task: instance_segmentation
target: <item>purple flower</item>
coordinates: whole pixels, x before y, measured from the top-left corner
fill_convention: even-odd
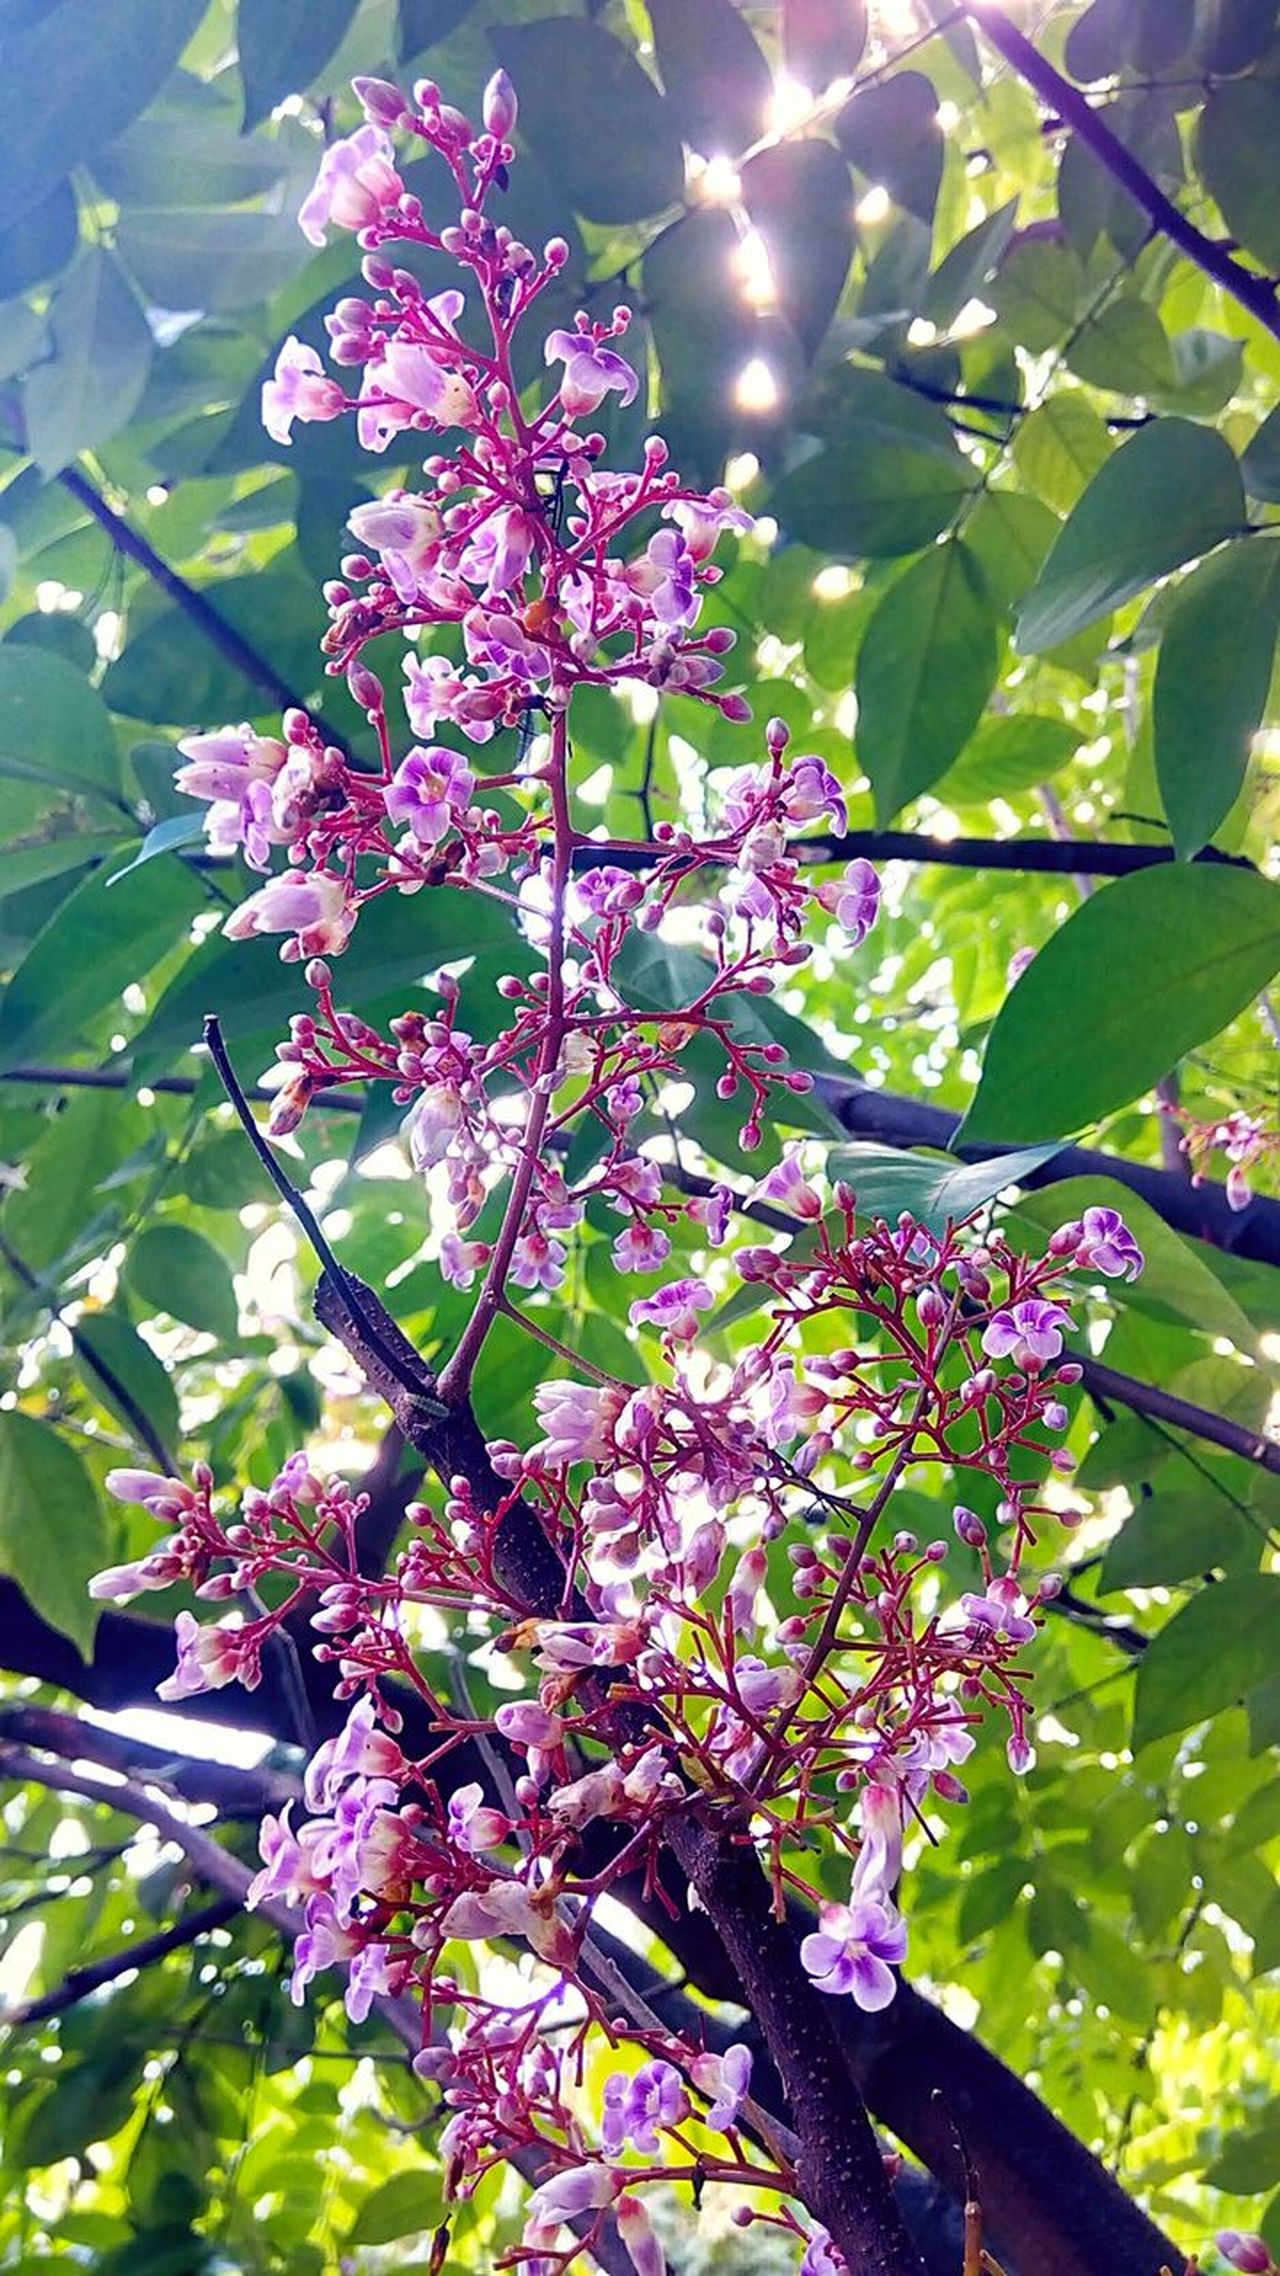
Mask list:
[[[671,1252],[671,1240],[661,1229],[636,1221],[627,1227],[614,1241],[612,1251],[615,1264],[620,1272],[655,1272]]]
[[[248,1688],[254,1688],[260,1679],[255,1653],[240,1632],[215,1624],[202,1627],[189,1611],[178,1612],[175,1624],[177,1662],[173,1674],[156,1687],[156,1696],[164,1700],[176,1700],[222,1687],[237,1679]]]
[[[562,360],[567,368],[560,389],[560,402],[569,420],[595,411],[608,392],[618,392],[625,406],[636,398],[639,383],[636,373],[619,355],[594,339],[589,332],[556,330],[548,336],[545,345],[545,362]]]
[[[461,754],[447,747],[415,745],[401,762],[383,794],[388,813],[393,822],[408,826],[419,845],[436,846],[468,808],[474,786],[474,775]]]
[[[1269,2248],[1259,2235],[1224,2229],[1217,2234],[1216,2242],[1218,2250],[1231,2267],[1243,2272],[1243,2276],[1268,2276],[1275,2265]]]
[[[586,1385],[560,1380],[536,1386],[532,1396],[545,1436],[532,1451],[540,1459],[556,1467],[577,1461],[606,1459],[611,1451],[610,1431],[620,1407],[621,1395],[606,1386]]]
[[[229,938],[239,940],[270,932],[286,932],[296,934],[304,955],[337,954],[344,948],[355,921],[356,911],[349,901],[345,880],[325,873],[302,874],[296,870],[274,879],[239,906],[222,928]]]
[[[849,1906],[824,1902],[820,1910],[821,1930],[805,1937],[801,1946],[801,1962],[821,1990],[834,1995],[851,1995],[858,2006],[872,2013],[891,2004],[897,1985],[891,1969],[906,1958],[907,1928],[893,1906],[872,1897],[855,1897]]]
[[[797,2276],[848,2276],[848,2264],[825,2228],[819,2226],[812,2231]]]
[[[753,2062],[751,2050],[743,2044],[733,2044],[722,2055],[700,2054],[689,2067],[694,2083],[710,2100],[711,2105],[702,2120],[708,2128],[724,2133],[736,2125],[742,2104],[749,2091]]]
[[[653,2155],[659,2150],[659,2131],[680,2124],[690,2113],[690,2105],[681,2075],[670,2062],[656,2060],[646,2064],[635,2075],[613,2074],[605,2083],[603,2093],[602,2145],[609,2156],[616,2156],[628,2142],[644,2154]]]
[[[859,857],[847,866],[841,879],[819,887],[816,897],[821,906],[834,915],[850,936],[851,945],[857,948],[867,936],[877,919],[881,898],[881,885],[876,872],[868,861]]]
[[[289,446],[293,422],[328,421],[342,414],[349,401],[340,385],[325,373],[317,351],[290,334],[279,351],[273,378],[263,384],[261,395],[261,421],[269,436],[279,444]]]
[[[460,575],[475,583],[482,583],[488,594],[504,592],[522,576],[535,549],[540,526],[536,517],[521,507],[511,505],[491,514],[475,530],[459,562]]]
[[[386,206],[397,204],[404,188],[392,162],[392,147],[386,135],[368,123],[349,136],[330,145],[324,153],[317,181],[299,211],[299,225],[310,244],[323,246],[329,221],[356,232],[378,222]]]
[[[1070,1325],[1070,1316],[1063,1307],[1040,1298],[1028,1298],[1013,1306],[1000,1309],[994,1313],[983,1334],[981,1347],[990,1358],[1013,1356],[1017,1364],[1028,1372],[1037,1372],[1060,1355],[1063,1348],[1062,1328]]]
[[[662,530],[651,539],[645,554],[627,570],[627,584],[647,600],[652,614],[659,625],[673,630],[691,625],[699,613],[701,598],[696,585],[694,561],[682,539],[674,530]]]
[[[406,1769],[405,1757],[395,1740],[376,1725],[374,1699],[367,1693],[353,1708],[341,1733],[322,1743],[306,1769],[303,1791],[308,1808],[316,1811],[330,1808],[349,1778],[398,1778]]]
[[[511,1823],[503,1813],[483,1804],[483,1791],[479,1783],[471,1783],[453,1793],[448,1802],[448,1828],[450,1837],[459,1848],[471,1855],[480,1855],[504,1841],[512,1830]]]
[[[441,427],[474,425],[478,409],[473,389],[463,373],[449,369],[444,359],[454,354],[444,341],[438,344],[397,336],[386,341],[380,357],[365,367],[357,424],[361,447],[381,453],[400,430],[426,424]],[[444,332],[449,332],[464,303],[462,294],[448,290],[425,304]]]
[[[681,1340],[691,1340],[698,1332],[698,1315],[711,1307],[714,1301],[713,1293],[702,1280],[687,1278],[672,1283],[651,1296],[636,1300],[630,1307],[630,1319],[634,1325],[651,1324],[668,1336]]]
[[[1111,1207],[1092,1207],[1085,1210],[1082,1221],[1082,1235],[1076,1256],[1081,1264],[1093,1267],[1109,1277],[1135,1280],[1143,1270],[1145,1260],[1141,1249],[1118,1212]]]
[[[791,762],[784,775],[781,800],[782,810],[791,824],[800,825],[827,816],[838,830],[847,828],[847,811],[840,784],[829,768],[817,756],[805,755]]]
[[[307,1927],[295,1942],[293,1971],[289,1988],[294,2005],[302,2006],[306,1985],[320,1972],[354,1958],[361,1946],[361,1933],[339,1923],[332,1900],[321,1890],[308,1899],[306,1906]]]
[[[1017,1644],[1029,1641],[1035,1636],[1035,1624],[1026,1614],[1026,1600],[1013,1582],[1006,1578],[991,1580],[984,1595],[966,1594],[961,1597],[960,1605],[969,1622],[971,1629],[988,1634],[995,1640]]]

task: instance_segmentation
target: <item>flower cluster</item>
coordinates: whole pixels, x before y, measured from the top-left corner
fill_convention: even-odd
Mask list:
[[[1165,1108],[1184,1126],[1179,1148],[1190,1160],[1193,1184],[1200,1184],[1206,1177],[1211,1156],[1221,1154],[1227,1163],[1226,1196],[1229,1207],[1235,1212],[1246,1210],[1253,1198],[1252,1173],[1256,1166],[1272,1161],[1280,1151],[1280,1130],[1239,1108],[1219,1117],[1198,1117],[1181,1107]]]
[[[700,834],[665,821],[640,840],[603,839],[579,827],[568,715],[576,691],[639,684],[747,717],[724,677],[731,635],[698,627],[719,541],[746,525],[727,492],[684,488],[653,437],[638,472],[609,471],[592,416],[641,387],[621,352],[627,311],[548,331],[538,402],[513,339],[567,258],[559,240],[533,251],[491,215],[513,157],[514,92],[499,72],[476,130],[431,84],[357,83],[367,123],[328,149],[302,227],[355,231],[371,298],[344,298],[328,321],[334,366],[361,375],[352,395],[304,342],[287,341],[262,403],[269,432],[352,415],[367,450],[420,460],[425,481],[359,505],[330,603],[326,653],[366,716],[378,761],[363,766],[296,710],[276,737],[235,726],[184,743],[180,787],[208,802],[209,844],[267,875],[227,924],[232,937],[282,933],[315,998],[282,1045],[273,1132],[295,1129],[319,1087],[387,1084],[428,1193],[442,1277],[476,1297],[438,1390],[460,1412],[493,1319],[514,1318],[568,1373],[540,1385],[525,1442],[492,1441],[409,1511],[410,1539],[385,1573],[361,1570],[362,1494],[297,1457],[228,1512],[203,1468],[190,1481],[117,1471],[113,1490],[169,1527],[164,1545],[94,1584],[109,1599],[186,1582],[216,1618],[181,1612],[169,1698],[258,1679],[267,1643],[305,1618],[349,1716],[309,1763],[300,1805],[265,1821],[256,1890],[295,1912],[294,1996],[336,1966],[351,2017],[411,1989],[423,2005],[421,2073],[441,2090],[449,2190],[466,2195],[504,2159],[537,2167],[518,2265],[553,2276],[610,2223],[641,2276],[664,2267],[643,2197],[650,2185],[726,2183],[800,2244],[806,2276],[842,2276],[848,2256],[808,2215],[787,2146],[750,2103],[751,2050],[667,2028],[643,2003],[622,2004],[593,1925],[600,1900],[654,1874],[673,1820],[717,1808],[748,1837],[777,1897],[807,1895],[817,1914],[798,1956],[817,1994],[875,2010],[892,2000],[909,1933],[900,1905],[905,1839],[938,1805],[964,1802],[961,1772],[988,1708],[1003,1716],[1013,1771],[1033,1763],[1025,1653],[1056,1584],[1029,1567],[1068,1455],[1072,1275],[1131,1278],[1143,1259],[1116,1212],[1092,1208],[1032,1256],[998,1234],[865,1211],[814,1144],[786,1143],[753,1188],[687,1162],[664,1140],[667,1085],[707,1071],[747,1154],[803,1115],[811,1080],[777,1041],[769,999],[822,933],[859,946],[877,920],[880,884],[866,861],[809,860],[803,834],[847,828],[839,780],[770,721],[752,762],[721,781]],[[449,888],[510,912],[513,966],[479,1017],[450,973],[383,1032],[340,1006],[332,967],[371,898]],[[546,1328],[547,1301],[605,1235],[615,1272],[650,1284],[630,1300],[626,1367],[575,1360]],[[460,198],[457,224],[433,231],[407,184],[395,134],[443,161]],[[442,1691],[417,1640],[429,1611],[490,1685],[481,1709]],[[956,1495],[944,1539],[895,1525],[895,1493],[920,1472]],[[402,639],[406,749],[366,650],[389,633]],[[453,258],[464,283],[429,294],[386,250],[394,242]],[[513,1987],[477,1980],[460,1947],[499,1940],[524,1956]],[[582,2079],[605,2046],[612,2066],[594,2109]],[[402,1701],[412,1698],[430,1743],[411,1752]]]

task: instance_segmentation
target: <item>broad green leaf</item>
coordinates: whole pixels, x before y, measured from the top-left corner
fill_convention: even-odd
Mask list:
[[[1280,406],[1262,422],[1243,454],[1241,465],[1246,487],[1250,495],[1270,503],[1280,503]]]
[[[819,93],[838,78],[853,73],[863,53],[868,31],[866,0],[783,0],[782,13],[783,50],[789,71],[804,85]]]
[[[167,604],[145,616],[104,678],[103,693],[113,708],[131,717],[159,724],[189,726],[265,712],[273,708],[273,697],[215,645],[208,632],[177,604]],[[323,603],[301,575],[272,569],[217,581],[203,590],[206,603],[304,699],[323,681],[323,662],[318,645],[324,626]]]
[[[1126,65],[1141,73],[1157,73],[1167,69],[1185,52],[1195,27],[1195,0],[1093,0],[1069,31],[1065,52],[1066,67],[1074,78],[1087,84],[1119,75]]]
[[[858,702],[857,751],[873,787],[878,820],[884,824],[911,800],[933,785],[955,759],[978,723],[995,681],[999,658],[997,621],[985,580],[967,547],[959,540],[927,552],[888,590],[870,618],[858,654],[856,680]]]
[[[1244,782],[1252,739],[1264,716],[1280,625],[1280,542],[1255,539],[1239,542],[1195,568],[1177,593],[1165,619],[1154,688],[1155,762],[1162,800],[1177,851],[1187,857],[1204,845],[1225,820]]]
[[[1211,417],[1226,408],[1240,387],[1244,364],[1243,344],[1238,340],[1200,327],[1176,335],[1172,340],[1175,378],[1170,389],[1152,391],[1152,400],[1157,408],[1181,411],[1193,416]]]
[[[237,204],[270,190],[288,172],[289,156],[286,144],[265,135],[236,133],[223,114],[213,118],[194,117],[185,110],[179,115],[152,114],[133,125],[93,162],[94,178],[110,197],[128,208],[197,208]]]
[[[1015,464],[1030,492],[1060,512],[1069,513],[1110,455],[1112,446],[1102,418],[1079,391],[1066,389],[1055,393],[1029,413],[1020,424],[1012,445]]]
[[[1070,247],[1054,241],[1024,237],[1013,242],[991,286],[989,296],[1005,328],[1020,345],[1039,355],[1057,347],[1072,329],[1084,295],[1085,282],[1082,264]]]
[[[1231,75],[1244,72],[1262,57],[1275,36],[1277,21],[1277,0],[1201,0],[1196,48],[1197,57],[1209,73]]]
[[[812,357],[823,339],[842,292],[855,246],[848,168],[830,143],[813,136],[777,143],[751,159],[741,171],[743,197],[753,225],[759,230],[769,255],[779,310],[795,332],[807,357]],[[682,13],[686,0],[673,0]]]
[[[5,1235],[30,1269],[41,1275],[60,1262],[78,1242],[88,1226],[101,1223],[110,1205],[102,1190],[111,1174],[142,1145],[151,1126],[149,1115],[131,1099],[105,1090],[73,1091],[30,1148],[25,1160],[27,1186],[7,1196],[4,1218]]]
[[[860,434],[855,428],[847,440],[820,452],[783,477],[772,493],[771,508],[786,534],[840,559],[901,555],[919,550],[944,529],[975,484],[974,469],[957,453],[949,459],[932,449]]]
[[[928,451],[956,471],[957,443],[949,422],[940,408],[906,384],[881,371],[841,363],[819,370],[802,409],[803,426],[833,444],[855,443],[862,451],[870,445]]]
[[[101,0],[57,0],[30,10],[4,33],[4,72],[0,84],[0,146],[5,152],[6,214],[10,216],[39,204],[64,177],[70,159],[85,164],[143,111],[169,75],[205,11],[206,0],[111,0],[110,39],[104,39]]]
[[[1037,1170],[1061,1149],[1051,1142],[975,1164],[961,1164],[946,1156],[924,1155],[875,1146],[854,1145],[835,1148],[828,1157],[829,1173],[846,1181],[855,1191],[860,1215],[893,1221],[904,1210],[934,1231],[965,1220]]]
[[[678,231],[660,232],[644,261],[642,275],[653,339],[661,369],[664,401],[663,432],[671,437],[683,471],[694,480],[717,481],[739,421],[732,396],[736,379],[755,349],[754,316],[744,301],[734,267],[738,238],[731,216],[723,210],[695,210]]]
[[[356,2214],[346,2241],[352,2247],[375,2246],[393,2242],[405,2236],[423,2233],[438,2226],[445,2213],[442,2179],[438,2171],[427,2170],[398,2172],[366,2198]]]
[[[106,441],[125,424],[142,398],[152,359],[152,336],[138,301],[115,258],[99,246],[88,249],[55,294],[48,316],[54,353],[34,366],[23,385],[23,404],[30,452],[44,475],[55,475],[80,453]]]
[[[122,1310],[106,1310],[82,1317],[77,1327],[77,1359],[94,1393],[115,1415],[146,1455],[150,1450],[137,1418],[142,1416],[171,1456],[179,1438],[178,1400],[168,1371]]]
[[[1154,309],[1135,294],[1126,294],[1111,302],[1080,331],[1068,350],[1068,362],[1077,375],[1095,386],[1132,396],[1149,396],[1172,387],[1177,379],[1173,351],[1168,335]]]
[[[1014,230],[1018,200],[1013,197],[987,215],[951,248],[929,279],[922,313],[943,331],[949,327],[969,301],[977,297],[1004,256]]]
[[[0,848],[0,900],[80,867],[97,864],[120,848],[121,841],[117,833],[76,833],[72,835],[25,846]]]
[[[1204,2178],[1208,2186],[1243,2196],[1254,2196],[1273,2186],[1280,2169],[1280,2102],[1273,2102],[1246,2131],[1230,2136]]]
[[[237,44],[245,92],[244,125],[247,130],[266,118],[277,103],[289,95],[305,92],[338,48],[355,13],[358,0],[239,0],[237,15]]]
[[[1200,115],[1197,145],[1204,183],[1217,204],[1230,234],[1270,268],[1280,267],[1280,87],[1273,77],[1262,74],[1212,87]]]
[[[184,813],[173,815],[154,825],[133,857],[125,866],[113,872],[111,883],[116,884],[163,853],[202,843],[205,837],[204,821],[202,813]]]
[[[167,1222],[148,1226],[133,1244],[127,1261],[128,1284],[138,1297],[194,1328],[230,1344],[236,1336],[239,1312],[228,1267],[211,1244],[184,1224]]]
[[[1106,1551],[1099,1586],[1102,1593],[1173,1585],[1207,1575],[1219,1567],[1237,1568],[1250,1557],[1256,1565],[1262,1540],[1245,1516],[1206,1485],[1202,1488],[1161,1491],[1139,1501]]]
[[[940,800],[960,806],[985,803],[998,797],[1007,799],[1044,782],[1064,765],[1080,746],[1081,734],[1064,719],[1047,715],[1017,712],[985,721],[962,755],[934,787]]]
[[[979,1090],[962,1126],[963,1142],[1024,1142],[1089,1124],[1134,1099],[1172,1069],[1185,1052],[1215,1036],[1270,981],[1280,964],[1280,888],[1247,870],[1199,864],[1150,868],[1104,887],[1071,914],[1023,972],[998,1016],[988,1043]]]
[[[650,0],[648,12],[653,32],[655,56],[671,110],[686,141],[699,153],[735,156],[760,139],[773,84],[770,69],[746,22],[731,0],[701,0],[697,8],[688,7],[685,0]]]
[[[77,203],[70,182],[59,183],[38,205],[20,214],[0,229],[0,301],[12,300],[64,269],[76,251],[79,233]]]
[[[1002,611],[1011,614],[1034,583],[1059,532],[1060,520],[1041,500],[1018,488],[991,487],[982,495],[964,526],[964,542],[980,566],[989,592]]]
[[[495,52],[520,91],[520,130],[562,185],[570,204],[591,220],[614,223],[641,220],[680,200],[685,175],[680,132],[674,112],[624,44],[595,21],[553,17],[536,22],[495,26],[490,35]]]
[[[33,944],[11,979],[0,1007],[0,1066],[12,1066],[76,1045],[101,1013],[119,1002],[125,988],[145,975],[159,958],[181,943],[206,896],[191,871],[176,863],[114,880],[101,869],[82,883],[63,902]]]
[[[89,1580],[107,1559],[105,1522],[91,1481],[76,1452],[53,1428],[17,1410],[0,1411],[0,1568],[17,1582],[36,1613],[87,1652],[98,1613],[87,1592]]]
[[[1280,1610],[1280,1574],[1260,1573],[1249,1578],[1230,1579],[1201,1588],[1152,1640],[1139,1663],[1134,1701],[1133,1746],[1135,1754],[1158,1739],[1184,1731],[1232,1706],[1273,1671]]]
[[[905,69],[882,82],[855,93],[838,115],[835,124],[836,138],[845,155],[870,183],[886,189],[895,202],[927,224],[932,223],[942,179],[944,148],[938,117],[938,98],[932,83],[923,73]]]
[[[254,305],[286,286],[313,257],[292,213],[176,207],[133,210],[123,218],[116,238],[121,255],[149,298],[166,308],[189,300],[211,313]]]
[[[1071,514],[1019,616],[1016,641],[1025,654],[1056,647],[1164,575],[1242,530],[1246,514],[1239,469],[1227,443],[1213,431],[1178,418],[1161,418],[1139,431],[1101,468]]]

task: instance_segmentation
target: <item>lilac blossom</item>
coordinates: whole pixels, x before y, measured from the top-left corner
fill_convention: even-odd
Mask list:
[[[273,441],[288,447],[294,422],[330,421],[348,409],[348,399],[340,385],[325,373],[317,351],[290,334],[279,351],[273,377],[262,385],[261,415],[264,428]]]
[[[673,1339],[687,1341],[698,1335],[698,1315],[712,1306],[715,1298],[705,1282],[694,1278],[685,1278],[672,1283],[650,1296],[636,1300],[630,1307],[630,1319],[634,1325],[648,1324],[656,1327]]]
[[[690,2066],[690,2074],[696,2087],[709,2098],[710,2106],[701,2120],[709,2129],[726,2133],[736,2126],[744,2102],[749,2092],[753,2063],[752,2051],[746,2046],[736,2042],[719,2055],[708,2053],[699,2055]]]
[[[179,1611],[175,1624],[177,1663],[173,1674],[156,1687],[156,1696],[163,1700],[178,1700],[217,1689],[237,1680],[251,1690],[261,1680],[252,1643],[238,1631],[216,1624],[201,1626],[189,1611]]]
[[[449,1800],[447,1814],[449,1835],[457,1846],[469,1855],[482,1855],[508,1838],[512,1830],[511,1821],[499,1810],[483,1805],[483,1788],[477,1783],[471,1783],[455,1791]]]
[[[1028,1298],[1012,1306],[999,1309],[992,1316],[982,1335],[982,1350],[991,1358],[1013,1356],[1017,1365],[1030,1372],[1037,1372],[1062,1353],[1063,1345],[1062,1329],[1070,1325],[1070,1317],[1063,1306],[1040,1298]]]
[[[871,863],[860,857],[847,865],[840,880],[820,886],[816,897],[821,906],[835,916],[848,935],[852,947],[860,946],[875,924],[882,899],[880,881]]]
[[[1144,1267],[1144,1254],[1117,1210],[1107,1207],[1090,1207],[1084,1211],[1077,1257],[1080,1264],[1092,1267],[1109,1277],[1136,1281]]]
[[[285,932],[296,934],[303,955],[337,954],[345,947],[356,918],[345,881],[329,874],[292,871],[273,879],[236,908],[222,929],[230,939],[239,940],[266,933]]]
[[[690,2104],[680,2072],[666,2060],[656,2060],[645,2064],[635,2075],[614,2074],[605,2081],[603,2092],[602,2144],[607,2154],[614,2157],[628,2144],[651,2157],[659,2151],[659,2132],[679,2124],[690,2115]]]
[[[307,1767],[304,1779],[304,1797],[309,1808],[318,1811],[330,1808],[347,1780],[355,1778],[395,1779],[404,1776],[407,1767],[403,1753],[391,1735],[377,1726],[375,1702],[368,1693],[355,1704],[341,1733],[323,1742]]]
[[[851,1995],[858,2006],[871,2013],[887,2007],[895,1997],[896,1981],[892,1971],[906,1956],[908,1931],[893,1905],[872,1897],[854,1897],[848,1905],[825,1903],[820,1907],[820,1930],[806,1936],[801,1943],[801,1962],[820,1990],[833,1995]]]
[[[590,331],[555,330],[547,337],[544,356],[548,365],[558,360],[566,364],[559,397],[567,416],[571,419],[594,412],[609,392],[618,393],[624,406],[635,400],[639,384],[636,374],[623,358],[593,337]]]
[[[356,232],[377,222],[387,208],[396,205],[404,188],[393,164],[393,149],[386,135],[367,123],[350,135],[331,144],[324,152],[317,181],[299,211],[299,224],[304,235],[315,247],[323,246],[329,222]]]
[[[408,826],[418,844],[429,847],[438,844],[468,808],[474,787],[475,776],[460,753],[448,747],[414,745],[398,765],[383,795],[391,821]]]

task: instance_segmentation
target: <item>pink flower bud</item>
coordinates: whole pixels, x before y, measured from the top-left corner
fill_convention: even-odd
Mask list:
[[[513,133],[518,117],[518,103],[513,85],[506,71],[499,68],[489,80],[483,94],[482,115],[485,128],[498,141],[508,141]]]
[[[1256,2234],[1224,2230],[1217,2233],[1216,2242],[1219,2251],[1232,2267],[1243,2272],[1245,2276],[1268,2276],[1275,2264],[1264,2240]]]

